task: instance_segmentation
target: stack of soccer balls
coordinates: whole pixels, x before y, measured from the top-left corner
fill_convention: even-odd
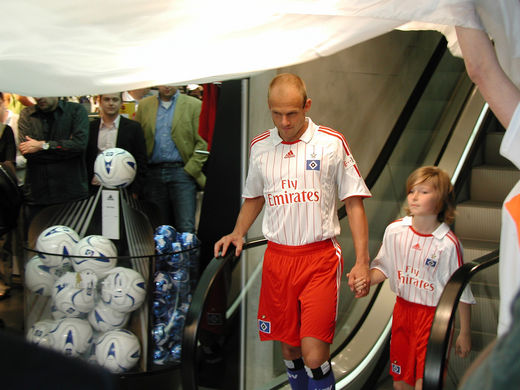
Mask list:
[[[154,276],[152,339],[153,337],[153,360],[155,364],[160,365],[179,363],[181,356],[181,347],[184,324],[191,300],[191,294],[197,281],[197,275],[199,252],[199,241],[193,233],[178,233],[172,226],[163,225],[156,228],[154,237],[158,259]]]
[[[99,154],[96,159],[94,165],[94,175],[103,186],[109,188],[122,188],[126,187],[132,183],[135,177],[137,168],[135,160],[131,153],[121,148],[110,148]]]
[[[51,318],[36,322],[27,333],[27,339],[37,344],[55,349],[71,356],[80,356],[96,362],[116,373],[124,372],[132,369],[140,358],[140,343],[135,335],[124,329],[132,312],[142,305],[146,295],[146,286],[142,275],[133,269],[117,266],[117,251],[113,243],[103,236],[93,235],[80,239],[77,233],[67,226],[57,225],[44,230],[39,236],[36,243],[38,254],[27,263],[25,273],[25,283],[27,288],[36,294],[48,296],[52,299]]]

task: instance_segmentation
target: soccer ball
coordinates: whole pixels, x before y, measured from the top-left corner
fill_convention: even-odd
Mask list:
[[[75,257],[72,258],[72,265],[75,271],[78,272],[85,270],[90,270],[96,273],[100,279],[103,277],[112,269],[116,266],[117,260],[117,249],[111,240],[101,235],[89,235],[80,240],[73,248],[72,253]]]
[[[57,326],[57,322],[52,320],[42,320],[33,324],[27,333],[26,337],[27,341],[41,346],[48,347],[52,347],[52,339],[49,335],[49,332]]]
[[[57,311],[62,313],[69,317],[79,317],[85,315],[94,308],[95,300],[96,287],[98,279],[94,272],[87,270],[80,272],[68,272],[55,282],[52,296],[54,305]]]
[[[52,255],[41,253],[38,254],[44,264],[50,267],[57,267],[69,264],[70,262],[69,256],[73,247],[80,239],[78,234],[72,229],[63,225],[55,225],[46,229],[38,236],[35,249],[39,252],[49,253]]]
[[[56,278],[52,272],[50,267],[43,264],[42,260],[37,256],[35,256],[29,260],[25,268],[25,284],[28,289],[33,292],[40,295],[47,296],[51,295]]]
[[[120,373],[125,372],[134,367],[140,358],[141,354],[141,350],[139,340],[132,332],[122,329],[118,329],[106,332],[96,343],[95,350],[96,360],[98,364],[114,373]]]
[[[116,267],[111,271],[101,283],[101,297],[104,302],[114,310],[126,313],[133,311],[139,307],[144,301],[146,294],[145,280],[140,273],[132,269],[123,267]]]
[[[63,353],[68,356],[78,356],[86,352],[92,342],[93,335],[93,331],[88,321],[77,318],[66,318],[57,322],[57,325],[50,331],[48,335],[52,340],[52,347],[56,350]]]
[[[96,159],[94,165],[94,174],[103,186],[109,188],[122,188],[126,187],[132,183],[135,177],[136,171],[136,162],[132,154],[125,150],[120,148],[110,148],[99,154]]]
[[[172,279],[168,273],[161,271],[155,272],[154,282],[155,288],[154,292],[154,296],[159,297],[167,295],[171,292],[173,285]]]
[[[88,314],[88,319],[92,327],[97,331],[104,332],[124,327],[129,319],[130,313],[122,313],[114,310],[101,301],[96,304],[94,309]]]

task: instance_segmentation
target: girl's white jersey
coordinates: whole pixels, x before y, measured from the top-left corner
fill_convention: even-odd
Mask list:
[[[408,216],[390,224],[385,231],[382,245],[378,254],[371,264],[371,268],[379,269],[389,280],[391,289],[400,297],[408,301],[428,306],[436,306],[444,288],[452,274],[463,264],[462,247],[457,238],[447,225],[443,222],[432,234],[424,235],[417,232],[412,228],[412,217]],[[474,304],[475,300],[468,286],[464,291],[460,300],[465,303]]]
[[[293,143],[284,143],[275,127],[255,137],[250,144],[250,156],[248,176],[243,194],[244,198],[255,198],[261,196],[265,197],[265,210],[263,222],[263,234],[268,240],[285,245],[303,245],[335,237],[341,232],[337,213],[336,202],[338,195],[341,200],[354,196],[370,197],[371,195],[362,178],[344,136],[337,131],[316,125],[307,117],[308,125],[306,130],[299,140]]]

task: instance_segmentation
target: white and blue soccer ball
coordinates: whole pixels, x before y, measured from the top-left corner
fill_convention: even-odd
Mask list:
[[[39,252],[38,255],[44,264],[50,267],[58,267],[65,266],[70,264],[70,256],[73,247],[80,239],[78,234],[74,230],[67,226],[61,225],[56,225],[48,228],[41,232],[36,241],[36,245],[35,249]]]
[[[37,322],[33,324],[27,333],[26,336],[27,341],[31,342],[31,343],[45,347],[52,348],[53,346],[52,344],[53,338],[49,336],[50,331],[54,329],[57,325],[57,321],[46,319]]]
[[[88,318],[89,322],[95,331],[104,332],[117,329],[124,328],[128,321],[130,314],[117,311],[113,309],[102,301],[99,301],[91,312],[89,313]]]
[[[111,240],[101,235],[89,235],[80,240],[73,248],[72,253],[75,257],[72,257],[72,267],[77,272],[88,270],[94,271],[101,280],[104,276],[117,265],[117,248]]]
[[[52,348],[69,356],[79,356],[88,351],[93,339],[93,331],[88,321],[77,318],[64,318],[66,319],[59,320],[54,328],[48,333],[48,337],[52,339]]]
[[[131,184],[135,178],[137,166],[135,159],[129,152],[121,148],[110,148],[99,154],[96,159],[94,165],[94,175],[104,187],[111,188],[124,188]]]
[[[79,272],[68,272],[61,277],[55,282],[52,294],[53,302],[56,311],[63,314],[67,317],[80,317],[85,316],[95,307],[96,289],[98,279],[95,273],[89,270]],[[54,312],[53,317],[57,317]]]
[[[52,271],[51,267],[44,264],[39,256],[35,256],[27,262],[25,269],[25,286],[31,291],[39,295],[48,296],[52,294],[54,284],[56,280],[55,274]]]
[[[121,329],[108,331],[99,338],[95,346],[95,354],[97,363],[114,373],[120,373],[128,371],[134,367],[140,359],[141,353],[141,347],[138,339],[131,331]]]
[[[126,313],[136,310],[144,301],[146,294],[146,287],[144,278],[140,273],[132,269],[123,267],[117,267],[110,271],[101,284],[101,298],[103,302],[114,310]]]

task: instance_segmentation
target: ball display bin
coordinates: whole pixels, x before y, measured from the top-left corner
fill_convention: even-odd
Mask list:
[[[64,353],[103,366],[113,373],[120,389],[136,389],[155,385],[172,389],[180,388],[180,367],[182,336],[185,316],[197,278],[199,244],[195,237],[178,234],[177,239],[189,241],[187,245],[176,244],[164,246],[164,231],[152,226],[153,208],[145,202],[137,201],[123,189],[109,190],[101,187],[97,193],[84,200],[47,208],[38,213],[30,224],[25,251],[24,326],[27,340],[44,347],[59,349]],[[111,241],[98,252],[87,247],[78,252],[78,246],[61,243],[61,238],[43,237],[54,226],[66,226],[78,234],[73,241],[102,236]],[[53,240],[58,244],[43,245],[44,239]],[[131,335],[135,335],[139,344],[138,353]],[[63,317],[73,317],[81,320],[63,321]],[[50,253],[45,248],[57,248]],[[111,253],[111,244],[117,252]],[[84,343],[89,345],[84,351]]]

